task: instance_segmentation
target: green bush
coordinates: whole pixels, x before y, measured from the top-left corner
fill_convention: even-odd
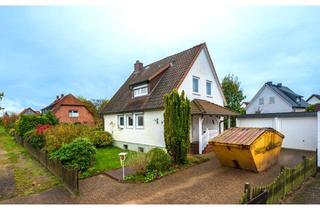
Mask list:
[[[313,105],[309,105],[306,109],[306,112],[316,112],[316,106],[314,103]]]
[[[16,132],[14,128],[11,128],[9,131],[9,135],[14,136]]]
[[[34,133],[33,135],[29,136],[29,139],[28,137],[27,141],[33,148],[37,149],[41,149],[43,148],[45,144],[45,140],[43,135],[39,135]]]
[[[92,139],[91,139],[93,143],[96,147],[104,147],[112,145],[112,141],[113,141],[112,135],[108,132],[100,131],[94,131],[94,133]]]
[[[159,148],[154,148],[147,153],[148,161],[147,167],[147,171],[156,171],[160,173],[167,171],[171,168],[172,164],[172,161],[169,155],[163,150]]]
[[[45,150],[49,152],[49,153],[58,149],[64,144],[67,144],[72,142],[75,138],[82,137],[92,139],[93,135],[93,132],[90,127],[86,126],[87,125],[64,124],[61,124],[54,126],[44,131],[44,135],[46,143],[45,148]]]
[[[71,169],[78,169],[76,170],[84,171],[88,169],[92,164],[95,159],[96,149],[90,140],[86,138],[77,138],[69,144],[65,144],[59,149],[50,154],[50,159],[56,159],[60,161],[66,168]]]
[[[19,136],[23,137],[25,133],[35,128],[39,125],[44,125],[46,124],[55,125],[58,121],[55,117],[51,112],[47,112],[46,114],[40,115],[33,115],[35,114],[29,115],[21,115],[19,120],[17,121],[16,126],[16,130]]]

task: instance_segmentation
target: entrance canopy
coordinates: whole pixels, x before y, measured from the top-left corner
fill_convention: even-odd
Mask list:
[[[235,116],[240,115],[234,112],[233,112],[226,108],[210,102],[205,100],[197,99],[195,99],[191,101],[191,114],[194,115],[207,115],[226,116]]]

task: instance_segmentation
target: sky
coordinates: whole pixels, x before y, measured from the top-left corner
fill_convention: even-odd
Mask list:
[[[38,110],[52,102],[57,95],[70,93],[90,99],[110,99],[132,72],[134,61],[139,60],[146,65],[162,58],[192,47],[202,42],[206,42],[220,81],[228,74],[233,74],[238,77],[248,102],[266,81],[282,83],[307,99],[313,93],[320,93],[320,7],[282,6],[242,6],[194,4],[187,3],[183,5],[176,3],[165,4],[153,2],[140,4],[135,1],[132,3],[128,2],[124,5],[115,3],[101,6],[76,6],[0,7],[0,90],[6,95],[0,103],[6,111],[19,112],[27,106]]]

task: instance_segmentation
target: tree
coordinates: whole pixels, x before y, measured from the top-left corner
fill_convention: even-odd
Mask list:
[[[99,115],[98,111],[95,105],[89,100],[81,96],[77,97],[85,106],[93,116],[96,123],[98,122],[100,118]]]
[[[222,89],[227,103],[227,107],[231,110],[235,112],[244,114],[245,110],[241,107],[241,103],[246,97],[243,93],[243,92],[240,86],[240,83],[237,77],[232,74],[229,74],[223,79],[222,84]],[[235,127],[236,126],[236,122],[235,117],[231,117],[231,127]]]
[[[184,90],[180,96],[177,90],[173,90],[170,94],[166,94],[164,98],[165,103],[164,122],[164,135],[166,148],[168,153],[173,159],[174,163],[181,164],[185,164],[187,161],[187,156],[189,148],[190,143],[190,139],[191,107],[189,99],[185,97]]]
[[[0,92],[0,101],[1,101],[4,95],[4,93],[2,92]],[[3,110],[4,108],[3,109],[0,105],[0,110]]]
[[[306,112],[316,112],[317,111],[316,108],[316,104],[312,104],[314,105],[310,105],[306,108]]]

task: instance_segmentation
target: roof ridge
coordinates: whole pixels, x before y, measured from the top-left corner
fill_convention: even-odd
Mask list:
[[[143,70],[147,70],[144,68],[153,64],[169,58],[170,57],[176,56],[176,55],[184,53],[187,51],[188,51],[206,44],[204,41],[203,43],[201,43],[185,50],[179,52],[165,57],[161,59],[155,61],[144,66]]]

